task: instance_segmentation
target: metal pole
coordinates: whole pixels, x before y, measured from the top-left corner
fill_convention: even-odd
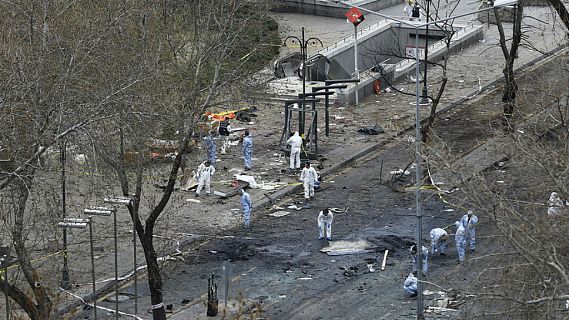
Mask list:
[[[326,137],[328,137],[330,128],[329,127],[329,96],[327,95],[325,95],[325,133]],[[326,89],[325,88],[325,92],[327,92],[330,90]]]
[[[115,275],[115,319],[119,319],[119,312],[118,301],[119,289],[118,268],[118,254],[117,233],[117,215],[116,210],[113,214],[114,218],[114,245],[115,253],[114,251],[115,269],[114,267]]]
[[[138,302],[137,283],[137,244],[136,246],[137,240],[136,224],[137,218],[137,209],[133,207],[133,249],[133,253],[134,275],[134,287],[135,303],[135,307],[134,314],[136,317],[137,313]]]
[[[63,140],[60,151],[60,162],[62,167],[61,174],[61,181],[62,203],[62,219],[66,219],[66,165],[66,140]],[[69,274],[67,250],[67,231],[65,227],[63,230],[63,263],[62,276],[60,285],[63,289],[67,290],[71,287]]]
[[[304,27],[302,27],[302,33],[300,46],[301,50],[302,60],[302,71],[303,75],[302,80],[302,94],[303,92],[302,100],[302,107],[300,112],[299,123],[299,132],[302,137],[304,135],[305,123],[305,94],[306,72],[306,47],[305,40]]]
[[[423,309],[423,285],[422,280],[423,276],[422,271],[423,262],[422,255],[422,229],[421,178],[421,142],[420,119],[419,76],[419,53],[418,46],[419,42],[418,31],[418,27],[416,27],[415,39],[416,77],[416,97],[415,146],[416,176],[416,206],[417,228],[417,249],[419,253],[418,256],[418,268],[417,277],[418,281],[417,286],[417,320],[424,320]]]
[[[94,315],[94,319],[97,320],[97,298],[95,294],[96,290],[95,266],[94,257],[93,233],[92,222],[92,217],[88,216],[89,224],[89,230],[90,242],[91,264],[92,288],[93,292],[93,299]]]
[[[425,26],[426,30],[425,34],[426,38],[425,37],[424,69],[424,77],[423,82],[424,84],[420,103],[423,104],[429,104],[428,94],[427,81],[428,59],[428,48],[429,42],[428,44],[429,34],[429,16],[430,0],[426,0],[426,21],[427,25]]]
[[[357,43],[357,27],[358,26],[354,25],[354,62],[355,78],[359,80],[358,56]],[[355,105],[358,106],[359,104],[359,99],[358,84],[356,81],[355,88]]]
[[[8,266],[7,258],[5,255],[2,259],[1,263],[3,268],[4,278],[3,285],[4,285],[5,305],[6,303],[5,309],[6,307],[6,319],[9,320],[10,318],[9,298],[8,293],[8,273],[7,264]]]

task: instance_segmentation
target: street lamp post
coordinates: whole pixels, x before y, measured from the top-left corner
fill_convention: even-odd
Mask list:
[[[416,181],[415,185],[416,205],[417,229],[416,238],[417,248],[421,253],[422,247],[422,212],[421,189],[421,155],[420,157],[421,147],[420,114],[419,72],[420,68],[418,47],[419,45],[419,28],[428,26],[478,13],[491,10],[496,7],[508,6],[516,3],[518,0],[495,0],[493,6],[486,8],[441,19],[422,24],[418,24],[391,17],[374,11],[353,5],[341,0],[332,2],[336,3],[340,3],[352,8],[357,8],[361,10],[410,27],[415,28],[415,80],[416,84],[415,93],[416,100],[415,107],[415,143]],[[417,273],[418,277],[417,292],[417,320],[424,320],[422,281],[422,272],[420,271],[423,263],[422,258],[422,254],[418,254],[418,262],[419,270]]]
[[[67,140],[63,140],[61,144],[60,154],[61,174],[61,181],[62,203],[62,219],[66,219],[66,148]],[[63,263],[62,276],[61,280],[60,287],[66,290],[70,289],[71,285],[70,280],[68,264],[67,247],[67,231],[64,227],[63,232]]]
[[[116,208],[98,207],[91,207],[83,210],[85,214],[92,216],[109,216],[113,213],[114,235],[114,247],[115,255],[114,253],[115,267],[115,319],[118,319],[119,315],[118,300],[118,288],[119,284],[118,275],[118,258],[117,254],[118,250],[117,241],[117,233],[116,212]]]
[[[425,38],[424,61],[424,71],[423,86],[420,104],[427,105],[429,104],[428,92],[427,81],[428,61],[429,31],[429,17],[430,0],[426,0],[426,15]]]
[[[132,218],[133,224],[133,261],[134,283],[134,291],[135,307],[134,314],[136,317],[138,304],[137,279],[137,234],[136,230],[137,212],[136,210],[133,210],[135,216]],[[113,197],[105,198],[103,202],[115,205],[131,205],[133,200],[128,197],[117,197]],[[116,222],[116,216],[115,219]]]
[[[96,289],[95,267],[94,260],[93,232],[92,223],[92,216],[86,219],[74,218],[67,218],[57,224],[57,225],[65,231],[68,228],[73,228],[84,229],[88,224],[89,228],[90,246],[91,270],[92,283],[93,297],[93,305],[94,319],[97,320],[97,299],[95,295]]]
[[[318,42],[323,48],[323,44],[320,39],[313,37],[309,38],[305,40],[304,27],[302,27],[301,39],[295,36],[287,36],[283,42],[286,47],[287,41],[290,41],[292,45],[296,42],[299,44],[301,52],[302,60],[302,106],[299,118],[299,133],[301,136],[304,134],[305,126],[305,113],[306,103],[305,96],[306,92],[305,88],[306,84],[306,67],[307,47],[309,43],[316,45]]]
[[[351,7],[345,14],[349,22],[351,22],[354,26],[354,76],[356,80],[359,80],[358,55],[357,40],[357,26],[366,19],[364,16],[356,7]],[[359,92],[358,81],[355,84],[355,105],[358,106],[359,104]]]

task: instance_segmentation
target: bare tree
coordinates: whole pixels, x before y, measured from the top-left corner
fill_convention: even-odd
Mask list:
[[[246,79],[256,68],[253,62],[258,62],[263,46],[269,42],[268,37],[261,32],[263,25],[259,18],[267,8],[265,2],[227,1],[213,1],[142,3],[140,13],[140,24],[134,27],[129,47],[137,48],[133,54],[136,65],[144,65],[151,77],[146,77],[137,88],[132,101],[120,101],[117,107],[121,110],[116,117],[105,122],[105,128],[116,134],[108,135],[100,128],[91,129],[89,135],[98,146],[98,155],[115,171],[123,196],[133,196],[134,202],[128,208],[144,251],[150,288],[153,317],[161,320],[166,318],[162,292],[163,284],[158,257],[154,239],[157,222],[168,207],[180,169],[198,130],[198,120],[207,108],[216,104],[224,89],[239,85],[238,80]],[[144,173],[150,170],[148,142],[162,133],[164,127],[172,128],[176,149],[171,163],[163,173],[165,182],[162,193],[147,211],[140,207],[145,188],[151,184]],[[141,79],[140,69],[131,64],[134,78]],[[137,155],[134,161],[126,162],[126,153]]]
[[[522,29],[523,7],[522,1],[520,2],[513,8],[513,22],[512,35],[510,43],[510,48],[507,47],[507,40],[500,14],[499,8],[494,8],[493,10],[500,38],[499,39],[500,46],[505,60],[505,65],[503,71],[505,81],[505,85],[502,98],[503,106],[503,114],[504,118],[503,122],[506,127],[511,127],[510,121],[513,116],[516,100],[516,95],[518,88],[514,73],[514,63],[518,55],[518,51],[522,40]]]
[[[456,205],[475,209],[479,216],[490,223],[485,226],[485,235],[493,234],[495,240],[483,242],[488,250],[486,255],[470,257],[469,273],[475,272],[474,281],[463,291],[468,297],[467,318],[500,319],[507,317],[530,319],[561,319],[566,317],[566,303],[569,298],[567,269],[569,265],[568,254],[569,244],[564,236],[567,232],[567,212],[549,216],[547,199],[552,191],[559,193],[564,201],[568,198],[569,186],[567,178],[569,146],[567,120],[569,105],[565,89],[569,80],[565,59],[561,56],[543,66],[526,74],[518,75],[524,85],[520,86],[517,103],[522,116],[515,120],[516,131],[508,134],[496,131],[489,141],[478,141],[482,150],[496,150],[497,154],[489,153],[489,157],[496,157],[496,164],[480,172],[479,164],[466,161],[454,161],[453,155],[441,149],[429,153],[442,172],[446,172],[447,182],[460,188],[453,195],[445,197]],[[480,119],[480,127],[468,129],[474,136],[478,130],[486,131],[488,119]],[[470,105],[469,109],[483,106]],[[526,81],[536,81],[526,86]],[[441,140],[439,146],[446,145]]]

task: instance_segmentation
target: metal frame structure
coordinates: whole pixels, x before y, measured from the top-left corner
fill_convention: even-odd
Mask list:
[[[89,216],[87,219],[75,218],[66,218],[57,224],[61,228],[65,231],[69,228],[83,229],[89,226],[90,248],[91,269],[92,283],[93,297],[93,301],[94,319],[97,320],[97,299],[95,295],[96,291],[95,265],[94,260],[93,232],[92,221],[92,217]]]

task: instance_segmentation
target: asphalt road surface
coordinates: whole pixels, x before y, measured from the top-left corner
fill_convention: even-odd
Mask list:
[[[258,302],[255,319],[411,319],[416,317],[416,300],[407,297],[402,288],[404,279],[413,268],[408,250],[415,237],[416,227],[414,191],[400,192],[384,184],[391,179],[390,171],[406,166],[413,158],[413,144],[401,141],[367,158],[324,182],[311,203],[311,208],[297,211],[285,208],[295,201],[304,201],[300,193],[276,204],[291,213],[283,217],[274,217],[263,214],[249,229],[237,229],[185,250],[181,260],[164,267],[165,301],[172,304],[175,312],[183,313],[183,309],[191,306],[206,319],[203,297],[207,292],[207,277],[214,273],[219,284],[219,297],[221,306],[225,298],[222,264],[228,260],[233,270],[229,290],[230,303],[239,296],[247,304]],[[335,214],[332,231],[334,240],[364,239],[377,246],[370,253],[330,256],[320,251],[329,241],[319,240],[316,220],[319,210],[324,207],[350,208],[347,212]],[[424,194],[424,222],[423,239],[427,239],[431,228],[445,226],[458,218],[459,212],[445,212],[445,204],[429,194]],[[447,265],[455,265],[454,248],[450,248],[448,257],[436,257],[431,262],[431,271],[428,279],[437,277]],[[380,271],[385,248],[390,250],[385,271]],[[411,172],[405,182],[410,183],[415,173]],[[139,288],[143,297],[148,295],[145,288]],[[370,272],[367,264],[373,264],[374,272]],[[127,302],[121,305],[121,310],[127,310]],[[429,297],[426,304],[433,304]],[[379,182],[381,166],[383,171]]]

